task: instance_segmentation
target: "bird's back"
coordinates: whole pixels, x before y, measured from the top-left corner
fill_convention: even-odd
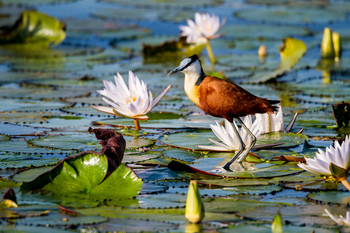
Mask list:
[[[248,115],[252,115],[258,113],[272,113],[276,111],[277,107],[272,105],[279,101],[273,101],[258,97],[252,94],[244,89],[233,83],[211,76],[207,76],[203,81],[200,86],[200,90],[199,107],[205,112],[210,115],[218,117],[222,117],[230,121],[231,121],[235,118]]]

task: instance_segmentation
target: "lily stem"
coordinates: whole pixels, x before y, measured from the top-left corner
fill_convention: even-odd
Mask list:
[[[140,130],[141,129],[140,126],[139,120],[135,119],[134,118],[134,122],[136,130]]]
[[[215,64],[216,62],[212,49],[210,42],[210,41],[208,38],[206,41],[206,46],[208,54],[212,64]]]
[[[346,179],[345,179],[340,182],[350,191],[350,184],[348,180]]]

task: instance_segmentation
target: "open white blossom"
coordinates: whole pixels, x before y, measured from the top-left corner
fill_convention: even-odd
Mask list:
[[[350,226],[350,213],[348,210],[346,213],[346,217],[344,217],[341,215],[338,217],[337,217],[332,214],[326,209],[325,208],[325,213],[335,222],[339,225],[341,225]]]
[[[334,146],[327,147],[325,152],[319,149],[314,158],[306,158],[306,164],[300,163],[299,162],[298,166],[310,172],[318,174],[327,176],[331,176],[332,174],[330,170],[330,165],[331,163],[348,171],[350,167],[350,152],[349,147],[350,143],[350,139],[349,135],[345,137],[344,142],[340,145],[338,141],[335,141]]]
[[[216,38],[220,36],[219,34],[216,34],[220,27],[225,23],[225,18],[220,24],[220,20],[219,17],[215,15],[211,15],[208,13],[201,14],[197,12],[196,14],[195,12],[195,22],[190,19],[187,19],[187,21],[188,25],[186,26],[181,25],[180,28],[181,32],[181,36],[183,36],[187,37],[186,41],[188,42],[186,43],[201,43],[207,41],[205,40]]]
[[[153,99],[152,93],[147,89],[147,85],[142,81],[131,71],[129,71],[129,75],[128,88],[121,75],[117,72],[117,76],[114,76],[115,84],[112,82],[104,80],[104,84],[105,88],[102,90],[98,90],[97,92],[104,96],[103,99],[106,103],[113,107],[97,106],[91,106],[96,110],[107,113],[119,116],[133,118],[137,120],[147,120],[148,116],[145,115],[154,108],[154,107],[167,92],[170,89],[171,85],[170,85],[164,90],[155,98]]]
[[[214,140],[208,139],[217,146],[210,146],[198,145],[198,147],[203,149],[215,151],[235,151],[240,149],[241,145],[238,136],[236,135],[233,127],[237,127],[236,128],[245,145],[251,144],[251,139],[249,135],[244,128],[238,129],[238,128],[235,122],[231,123],[225,119],[225,127],[221,125],[216,121],[216,125],[209,125],[216,136],[222,142],[218,142]],[[260,122],[255,120],[253,124],[252,118],[249,114],[248,116],[244,117],[243,122],[247,127],[253,133],[255,137],[261,136],[261,131],[259,126]]]
[[[262,132],[262,134],[272,132],[276,132],[283,131],[283,126],[284,128],[283,121],[283,113],[282,108],[280,105],[277,113],[272,113],[256,114],[256,120],[260,121],[261,122],[260,126],[261,128],[260,129]]]

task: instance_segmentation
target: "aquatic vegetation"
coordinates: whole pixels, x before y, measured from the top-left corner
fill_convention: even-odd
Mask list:
[[[112,232],[116,230],[123,232],[269,232],[283,228],[284,232],[347,232],[347,226],[338,224],[325,214],[325,207],[335,218],[346,217],[350,194],[346,187],[333,177],[344,178],[348,173],[337,163],[332,163],[329,176],[309,172],[296,164],[319,157],[319,149],[327,153],[335,140],[340,143],[349,133],[347,103],[350,97],[349,74],[349,3],[342,1],[315,2],[311,1],[298,1],[292,6],[286,1],[254,0],[236,2],[211,0],[198,1],[112,0],[91,1],[87,0],[3,0],[0,9],[0,34],[12,28],[22,11],[34,9],[67,24],[56,27],[67,36],[54,47],[48,47],[58,41],[53,39],[42,44],[4,43],[0,45],[0,170],[0,193],[12,188],[17,198],[17,208],[4,196],[0,227],[4,232]],[[216,146],[209,139],[219,142],[210,127],[217,119],[205,114],[189,101],[183,90],[183,77],[166,78],[166,74],[182,59],[201,52],[207,44],[187,43],[184,37],[179,38],[180,26],[190,19],[195,23],[195,12],[214,14],[219,18],[219,29],[210,41],[216,60],[215,68],[207,55],[200,55],[203,68],[209,74],[236,83],[255,95],[272,100],[279,100],[283,111],[283,120],[279,117],[275,127],[279,131],[261,134],[252,150],[241,163],[234,163],[229,171],[221,168],[232,158],[232,151],[211,151],[198,148],[197,145]],[[172,84],[171,88],[151,111],[144,114],[149,120],[141,122],[143,130],[135,130],[133,116],[120,117],[102,97],[114,103],[112,99],[95,91],[107,91],[103,81],[108,80],[108,86],[117,85],[112,77],[119,72],[125,79],[130,69],[147,84],[147,95],[150,104],[150,92],[159,95]],[[191,224],[186,218],[186,197],[192,180],[196,180],[206,215],[199,224]],[[337,62],[333,59],[320,59],[320,45],[324,26],[333,29],[332,38],[334,46],[336,31],[341,37],[342,56]],[[100,143],[92,133],[96,127],[121,133],[125,139],[125,152],[123,156],[112,156],[117,148]],[[268,52],[262,61],[256,52],[261,45],[265,45]],[[289,125],[283,130],[282,122],[286,123],[298,113],[293,129]],[[332,105],[344,102],[339,106],[334,120]],[[105,107],[106,112],[93,110],[91,106]],[[328,82],[324,82],[322,71],[327,71]],[[342,151],[333,145],[332,154]],[[128,79],[122,80],[130,93]],[[256,116],[251,116],[252,124],[256,124]]]
[[[200,194],[197,186],[197,182],[195,180],[191,180],[189,186],[188,193],[187,191],[187,196],[185,214],[186,218],[192,223],[197,223],[201,222],[205,215],[205,212],[203,203],[201,199],[201,195]]]
[[[114,76],[115,84],[109,81],[104,80],[104,85],[106,87],[102,90],[96,91],[105,97],[101,98],[112,107],[99,106],[92,106],[93,109],[103,112],[118,116],[125,117],[129,117],[134,119],[135,123],[136,130],[140,130],[139,120],[147,120],[148,118],[147,113],[151,111],[166,93],[170,89],[171,85],[170,85],[160,93],[157,97],[153,99],[152,93],[147,89],[147,85],[142,81],[131,71],[129,71],[129,77],[128,88],[126,85],[121,75],[117,72],[117,76]]]
[[[220,37],[220,34],[217,34],[218,30],[225,24],[225,19],[220,22],[220,18],[214,14],[210,15],[209,13],[205,13],[201,14],[197,12],[195,15],[195,21],[187,19],[188,26],[180,26],[181,36],[185,36],[187,43],[206,43],[207,49],[208,54],[212,63],[215,64],[216,62],[212,49],[210,42],[210,40],[216,38]]]
[[[347,179],[349,173],[350,165],[350,149],[349,151],[350,143],[350,136],[346,136],[344,140],[340,146],[339,141],[335,141],[334,146],[327,147],[325,152],[319,149],[314,158],[310,159],[311,158],[306,158],[306,164],[302,164],[301,162],[298,166],[310,172],[326,176],[332,176],[343,183],[350,191],[350,185]]]

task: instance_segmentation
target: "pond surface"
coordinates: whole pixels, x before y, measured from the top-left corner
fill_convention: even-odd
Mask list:
[[[2,193],[11,186],[16,191],[19,207],[0,211],[2,220],[0,226],[2,232],[114,232],[168,231],[173,232],[271,232],[270,225],[275,215],[280,212],[284,221],[284,232],[350,232],[348,228],[339,226],[323,213],[325,208],[335,215],[345,215],[349,205],[349,194],[341,183],[323,182],[307,185],[322,178],[300,169],[296,163],[276,160],[276,156],[313,157],[319,148],[323,150],[350,132],[347,128],[338,128],[332,112],[332,104],[350,100],[350,3],[345,1],[278,1],[264,0],[230,1],[217,0],[187,1],[66,0],[0,0],[0,27],[12,25],[22,10],[34,9],[55,17],[67,24],[67,37],[59,46],[49,49],[40,49],[30,46],[0,45],[0,176],[0,189]],[[142,44],[158,45],[164,42],[178,39],[180,25],[185,25],[187,17],[193,19],[195,12],[209,12],[227,20],[221,31],[224,35],[211,41],[217,64],[212,66],[205,49],[200,56],[205,71],[220,73],[258,96],[281,101],[285,127],[295,114],[299,113],[291,134],[273,133],[258,139],[258,144],[284,142],[277,147],[252,151],[262,159],[250,156],[232,172],[221,173],[220,167],[232,157],[232,153],[212,153],[197,150],[197,145],[210,145],[208,138],[216,139],[209,126],[219,119],[206,115],[189,100],[183,89],[183,74],[167,77],[168,72],[178,66],[185,54],[161,52],[149,57],[143,57]],[[100,151],[101,147],[96,137],[88,132],[89,127],[114,129],[124,134],[127,144],[124,160],[143,181],[142,190],[136,198],[124,200],[98,200],[66,196],[58,198],[49,194],[20,192],[19,182],[31,180],[64,158],[89,150]],[[157,95],[171,83],[172,88],[149,115],[150,120],[141,122],[142,131],[138,133],[133,130],[133,119],[117,117],[92,110],[91,105],[105,105],[97,91],[103,89],[103,80],[112,80],[117,71],[126,79],[129,69],[146,83],[153,94]],[[251,78],[276,70],[280,63],[279,49],[285,37],[293,37],[304,41],[308,51],[294,67],[283,75],[267,83],[257,84],[250,82]],[[190,179],[198,180],[206,211],[203,225],[191,226],[184,217],[187,190]],[[341,34],[343,51],[340,61],[327,64],[320,59],[320,45],[324,27],[328,27]],[[223,174],[226,178],[200,173],[171,169],[167,166],[173,160],[207,172]],[[62,205],[81,214],[75,217],[60,212],[57,205]],[[257,54],[260,45],[266,45],[268,54],[263,62]],[[294,189],[297,184],[307,184],[298,190]]]

